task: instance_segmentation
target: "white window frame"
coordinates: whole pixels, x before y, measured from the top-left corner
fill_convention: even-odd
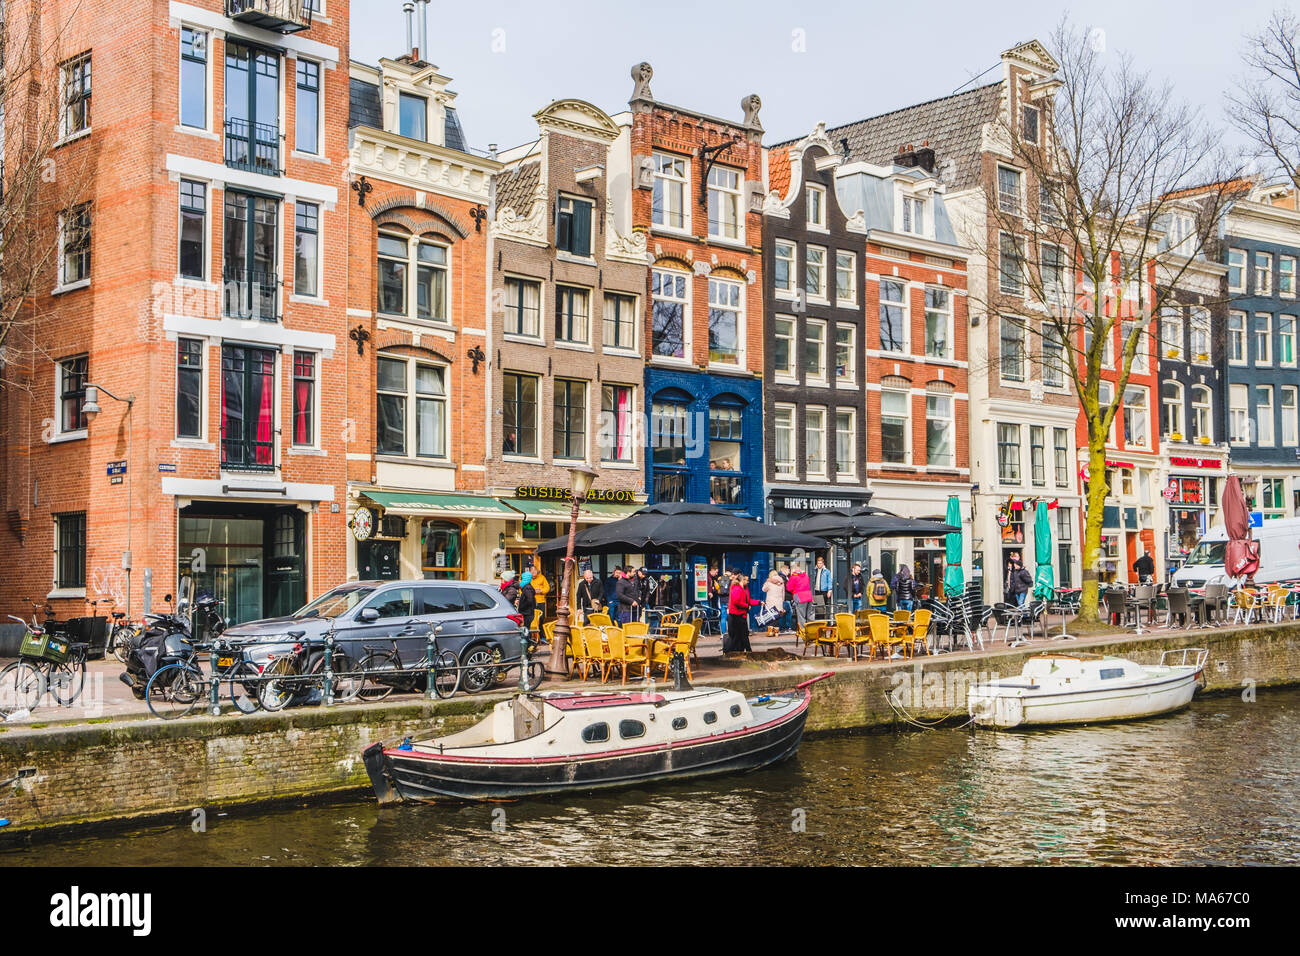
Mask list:
[[[281,359],[289,390],[287,422],[291,449],[302,451],[319,451],[322,447],[321,425],[322,353],[318,350],[306,348],[294,348]],[[296,441],[294,415],[295,411],[294,384],[298,379],[296,374],[297,358],[300,354],[312,356],[312,434],[310,442],[300,443]],[[444,368],[444,388],[449,391],[450,383],[448,376],[449,369]],[[449,413],[449,395],[443,401],[448,403],[444,411],[444,420]],[[444,436],[444,442],[450,448],[449,436]],[[206,390],[204,397],[206,406]]]
[[[1254,413],[1256,445],[1260,447],[1274,447],[1275,441],[1275,407],[1274,390],[1272,385],[1253,385],[1254,395]],[[1267,394],[1267,401],[1261,401],[1261,396]]]
[[[1228,365],[1243,366],[1248,365],[1248,339],[1250,332],[1247,315],[1244,311],[1233,310],[1228,313],[1225,338],[1226,346],[1226,357]],[[1240,319],[1240,330],[1234,330],[1233,325],[1235,319]],[[1239,352],[1240,358],[1234,358],[1234,352]],[[1234,348],[1234,344],[1239,345],[1239,349]]]
[[[1272,296],[1272,268],[1273,254],[1264,250],[1256,250],[1251,257],[1252,271],[1254,275],[1254,295],[1263,297]]]
[[[956,422],[956,402],[954,393],[947,391],[933,391],[928,388],[925,394],[926,438],[926,467],[945,469],[956,468],[957,439]],[[947,462],[936,462],[931,459],[929,444],[929,424],[931,420],[946,422],[949,438],[951,451]],[[946,403],[947,416],[930,415],[931,398],[941,400]]]
[[[998,484],[1002,486],[1021,486],[1024,480],[1023,457],[1023,428],[1019,423],[995,422],[995,451],[997,464]],[[1001,450],[1005,447],[1015,447],[1015,473],[1012,477],[1004,474]],[[1013,430],[1015,434],[1015,442],[1003,441],[1003,433],[1009,434]]]
[[[807,228],[819,231],[828,231],[827,192],[823,186],[815,184],[808,184],[806,188],[805,203]]]
[[[779,285],[775,268],[773,270],[773,283],[774,293],[779,297],[786,298],[795,296],[798,285],[799,270],[797,256],[797,245],[792,241],[781,239],[776,239],[774,245],[774,261],[788,264],[787,282],[785,286]]]
[[[1173,361],[1185,361],[1187,357],[1184,341],[1184,323],[1181,309],[1175,306],[1167,306],[1162,309],[1160,324],[1160,335],[1162,348],[1161,359]]]
[[[1242,383],[1230,383],[1229,388],[1228,414],[1229,442],[1235,446],[1247,446],[1251,444],[1251,407],[1249,386]],[[1242,402],[1237,402],[1238,396],[1242,397]]]
[[[745,240],[746,212],[744,200],[744,170],[724,165],[715,165],[709,170],[707,186],[706,207],[707,234],[710,239],[730,243],[743,244]],[[714,227],[715,223],[708,217],[709,201],[715,192],[721,197],[728,197],[734,204],[736,216],[736,236],[725,235],[725,229],[715,232]],[[721,179],[726,173],[735,176],[735,186],[714,182],[715,174]],[[719,199],[719,218],[717,223],[721,228],[722,222],[723,200]]]
[[[651,212],[653,229],[681,233],[689,233],[691,229],[691,215],[692,207],[690,185],[692,163],[690,157],[665,151],[656,150],[652,154],[653,171]],[[675,226],[668,223],[654,221],[653,194],[661,181],[666,184],[670,183],[680,185],[680,195],[682,207],[680,211],[681,225]],[[663,170],[669,164],[680,164],[683,172],[680,176]],[[668,193],[666,188],[662,192],[666,200]]]
[[[902,399],[903,414],[902,418],[903,422],[904,453],[902,462],[893,462],[884,458],[883,428],[881,443],[881,461],[885,467],[896,466],[911,466],[913,458],[912,423],[912,393],[910,388],[896,387],[882,383],[881,396],[880,416],[882,424],[885,417],[893,418],[898,417],[892,414],[886,416],[884,405],[884,395],[887,393]]]
[[[1227,255],[1228,265],[1228,283],[1229,291],[1236,292],[1246,292],[1248,261],[1246,250],[1238,248],[1230,248]],[[1235,270],[1241,281],[1233,285],[1232,278]]]
[[[93,105],[94,65],[92,49],[87,49],[64,60],[59,65],[58,99],[59,119],[59,144],[90,135],[93,129]],[[91,120],[82,128],[74,130],[70,128],[67,92],[71,69],[84,60],[89,63],[90,91],[87,96],[91,103]]]
[[[806,478],[827,480],[829,473],[829,463],[830,451],[827,445],[827,407],[820,405],[807,405],[805,409],[805,446]],[[810,437],[816,433],[820,438],[822,453],[820,469],[814,465]],[[813,425],[814,416],[819,416],[820,425],[814,429]]]
[[[208,442],[209,415],[208,378],[210,365],[208,341],[200,336],[178,335],[174,342],[174,367],[175,385],[172,406],[173,421],[172,442],[184,445],[202,445]],[[179,394],[180,354],[181,342],[196,342],[199,346],[200,365],[199,370],[199,424],[198,435],[179,436],[179,416],[178,412]],[[291,412],[293,407],[291,396],[290,401]]]
[[[405,362],[407,369],[405,380],[404,411],[406,430],[403,455],[376,452],[378,457],[414,462],[448,462],[450,458],[453,429],[451,393],[451,367],[446,363],[399,355],[381,355],[386,360]],[[442,396],[425,396],[424,400],[441,402],[443,409],[443,450],[441,455],[418,455],[418,404],[424,394],[417,391],[418,366],[441,368],[444,391]],[[376,381],[376,408],[380,390]],[[318,415],[316,432],[320,433],[320,424]],[[386,391],[382,394],[399,394]],[[317,395],[321,391],[318,382]]]
[[[708,276],[708,305],[711,312],[715,307],[725,311],[734,312],[736,325],[736,355],[734,361],[719,360],[709,356],[709,365],[732,368],[745,366],[747,354],[746,343],[746,289],[743,282],[719,276]],[[737,298],[735,306],[725,302],[715,304],[714,297],[715,288],[732,290]]]
[[[928,227],[928,210],[929,205],[925,198],[904,193],[901,199],[899,224],[898,231],[903,234],[925,237],[929,234]]]
[[[75,205],[66,210],[60,211],[58,218],[57,237],[58,249],[56,293],[85,288],[91,284],[91,271],[93,264],[94,214],[93,203],[86,201]],[[67,218],[69,214],[84,209],[88,218],[87,228],[89,249],[87,259],[86,274],[81,278],[71,281],[67,281]]]
[[[952,289],[944,286],[926,286],[923,291],[924,335],[928,340],[929,317],[932,312],[944,318],[945,328],[944,340],[946,348],[943,354],[931,354],[928,341],[924,342],[925,357],[946,360],[953,360],[955,356],[954,298]],[[942,293],[947,302],[946,309],[932,309],[927,301],[931,293]]]
[[[297,199],[293,203],[294,211],[292,234],[293,241],[292,256],[294,273],[293,292],[290,301],[324,302],[324,285],[324,204]],[[313,207],[316,211],[316,227],[315,281],[316,291],[312,294],[300,293],[297,284],[297,272],[298,250],[296,239],[298,234],[297,216],[299,208],[305,206]],[[444,247],[447,258],[446,295],[450,297],[450,248]],[[450,323],[450,307],[448,302],[448,316],[446,324]],[[421,320],[421,322],[434,320]]]
[[[1185,440],[1188,434],[1184,427],[1185,393],[1183,385],[1175,379],[1165,379],[1160,384],[1160,398],[1163,422],[1162,437],[1170,438],[1177,433]],[[1173,397],[1166,397],[1165,391],[1168,386],[1172,386],[1176,393]]]
[[[1278,403],[1281,415],[1281,443],[1283,447],[1293,448],[1300,445],[1300,389],[1296,386],[1280,386]]]
[[[1276,334],[1278,342],[1277,357],[1277,363],[1280,367],[1297,368],[1297,316],[1284,314],[1278,317]],[[1285,358],[1288,350],[1290,354],[1290,359]],[[1288,349],[1283,349],[1284,342],[1288,345]]]
[[[775,315],[774,319],[773,334],[775,340],[784,340],[787,344],[788,365],[784,368],[776,364],[776,350],[773,348],[773,356],[774,378],[778,381],[792,383],[797,383],[799,345],[798,330],[798,320],[795,316],[783,315]],[[782,326],[787,326],[788,334],[782,335]]]
[[[1000,315],[999,320],[998,361],[999,379],[1002,384],[1025,385],[1029,380],[1029,351],[1027,345],[1028,329],[1025,320],[1009,315]],[[1009,327],[1019,329],[1020,355],[1018,360],[1020,377],[1012,377],[1007,374],[1007,367],[1003,357],[1006,350],[1003,344],[1007,340],[1006,331]]]
[[[533,277],[508,273],[503,277],[502,292],[502,307],[503,317],[502,332],[504,339],[534,343],[542,342],[544,338],[543,329],[546,320],[544,302],[544,281]],[[537,298],[536,320],[537,326],[536,335],[525,332],[512,332],[506,327],[512,313],[518,313],[522,304],[522,297],[525,286],[531,286],[536,290]],[[521,302],[514,306],[509,304],[509,291],[513,282],[520,289]]]
[[[814,340],[810,334],[812,329],[818,329],[820,333],[818,352],[820,356],[820,373],[814,373],[804,360],[805,384],[814,385],[824,387],[829,384],[828,351],[828,322],[823,319],[806,318],[800,358],[806,358],[809,344]]]
[[[1127,384],[1121,405],[1120,413],[1124,420],[1125,432],[1125,448],[1151,449],[1152,445],[1150,415],[1151,411],[1149,389],[1143,386]],[[1129,426],[1138,420],[1136,416],[1130,417],[1129,410],[1141,410],[1141,440],[1129,436],[1137,430]],[[1129,402],[1129,393],[1140,393],[1142,397],[1141,404]]]
[[[1038,107],[1021,103],[1021,112],[1020,135],[1023,142],[1033,145],[1039,145],[1042,137],[1041,112]],[[1030,138],[1026,133],[1026,121],[1029,114],[1034,114],[1034,137]]]
[[[1254,349],[1254,365],[1258,367],[1270,367],[1272,363],[1272,350],[1273,318],[1271,313],[1261,313],[1257,312],[1251,314],[1251,323],[1250,336]],[[1258,328],[1258,323],[1260,319],[1266,320],[1266,331],[1261,335]]]
[[[1209,310],[1202,306],[1192,306],[1191,312],[1189,336],[1190,340],[1190,346],[1188,354],[1189,359],[1197,364],[1211,364],[1213,360],[1212,333],[1212,318]],[[1196,348],[1199,344],[1206,346],[1203,353]]]
[[[1026,247],[1024,239],[1006,231],[998,231],[998,290],[1000,295],[1023,298],[1026,292],[1026,282],[1024,276],[1024,271]],[[1016,251],[1015,288],[1010,287],[1007,282],[1008,274],[1003,265],[1005,240],[1009,240]]]
[[[1024,207],[1024,172],[1010,165],[999,163],[996,170],[997,200],[998,211],[1011,215],[1022,215]],[[1013,174],[1015,178],[1016,190],[1013,204],[1007,202],[1008,193],[1003,189],[1002,175],[1003,171]]]
[[[834,326],[834,342],[832,346],[835,368],[835,383],[837,387],[846,388],[856,387],[857,381],[856,370],[856,360],[857,350],[856,339],[857,327],[851,324],[839,323]],[[848,361],[844,367],[845,371],[841,375],[841,366],[838,360],[840,349],[839,337],[841,332],[848,333],[847,354]]]
[[[682,280],[684,295],[680,298],[675,295],[667,296],[650,292],[651,309],[648,318],[651,331],[651,339],[647,345],[647,352],[652,361],[682,364],[690,364],[693,360],[693,319],[691,310],[693,293],[693,273],[673,268],[651,267],[651,287],[652,291],[655,272],[671,278],[675,287],[678,278]],[[682,313],[682,356],[661,355],[655,352],[653,338],[654,304],[657,300],[680,305]]]
[[[1278,259],[1277,282],[1277,292],[1280,297],[1290,299],[1296,298],[1296,257],[1292,256],[1280,255]]]
[[[879,306],[882,310],[886,305],[901,307],[902,313],[901,323],[902,340],[900,349],[887,349],[881,341],[881,353],[906,355],[910,354],[910,295],[911,289],[910,285],[906,280],[896,277],[881,277],[878,286],[879,291],[878,298]],[[902,293],[901,301],[893,299],[886,299],[883,294],[887,283],[893,285],[901,287]],[[880,323],[878,315],[878,328]]]
[[[828,289],[827,248],[819,245],[807,244],[805,248],[804,267],[804,289],[806,297],[824,303],[828,302]],[[808,281],[812,256],[815,252],[819,252],[821,256],[819,275],[819,282],[814,292],[808,289]]]
[[[775,403],[773,423],[773,456],[775,476],[789,478],[797,476],[797,427],[796,422],[797,406],[789,403]],[[789,459],[782,459],[779,454],[780,444],[779,436],[783,426],[782,418],[786,419],[784,426],[788,433]]]
[[[89,352],[78,352],[54,360],[54,409],[53,420],[54,426],[53,435],[55,440],[60,441],[86,438],[88,434],[88,428],[77,428],[65,430],[63,426],[62,408],[63,398],[63,363],[83,358],[87,359],[86,381],[90,382],[89,361]]]
[[[849,407],[837,407],[835,411],[835,439],[836,481],[856,481],[858,469],[857,465],[856,426],[856,409]],[[841,469],[840,464],[840,440],[845,431],[841,426],[841,417],[846,415],[848,420],[847,431],[848,467]]]
[[[836,249],[835,256],[835,303],[837,307],[846,308],[855,308],[858,301],[858,295],[856,277],[856,253]],[[841,294],[840,285],[840,279],[842,274],[848,274],[847,293]]]
[[[447,242],[391,229],[386,231],[382,225],[377,231],[378,236],[405,242],[407,246],[405,260],[406,275],[405,304],[403,313],[392,313],[381,311],[376,300],[376,311],[378,315],[395,317],[404,321],[432,327],[445,328],[451,325],[454,307],[453,299],[454,283],[451,246]],[[418,315],[418,295],[420,262],[418,252],[421,244],[443,249],[445,261],[442,267],[445,273],[445,317],[441,319],[435,317],[423,318]],[[317,255],[323,265],[324,255],[324,244],[322,240]],[[397,257],[379,252],[376,242],[376,262],[380,255],[393,260]],[[378,287],[376,279],[376,296],[378,300]]]
[[[1192,418],[1188,421],[1189,431],[1187,435],[1189,441],[1199,441],[1202,436],[1208,436],[1210,445],[1215,441],[1213,411],[1213,392],[1207,385],[1192,386],[1190,396],[1191,400]],[[1202,415],[1205,427],[1201,430]],[[1192,434],[1193,430],[1198,433],[1193,439]],[[1198,427],[1194,429],[1190,428],[1194,423]],[[1200,396],[1204,396],[1204,401],[1199,400]]]

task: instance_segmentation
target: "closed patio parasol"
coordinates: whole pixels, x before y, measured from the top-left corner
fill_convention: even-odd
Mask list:
[[[1236,579],[1253,577],[1259,567],[1260,544],[1252,539],[1249,510],[1239,477],[1232,473],[1226,481],[1222,502],[1225,530],[1229,539],[1226,546],[1225,569],[1230,577]]]
[[[946,537],[946,567],[944,575],[944,588],[947,595],[962,595],[965,587],[962,559],[963,544],[961,532],[949,532]],[[949,525],[961,528],[961,514],[959,498],[955,495],[949,497],[946,515],[946,520]]]
[[[1035,598],[1045,601],[1050,600],[1055,594],[1054,573],[1052,559],[1052,536],[1046,501],[1038,500],[1035,512],[1035,555],[1037,563],[1033,593]]]

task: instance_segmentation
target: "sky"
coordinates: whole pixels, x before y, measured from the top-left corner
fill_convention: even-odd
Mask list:
[[[982,2],[820,2],[804,10],[789,2],[714,0],[640,2],[588,0],[433,2],[428,6],[430,61],[453,80],[456,103],[470,146],[481,151],[492,142],[505,149],[536,138],[533,114],[554,99],[579,97],[613,114],[625,109],[632,90],[631,65],[647,59],[655,70],[651,87],[656,100],[727,118],[741,119],[740,100],[752,92],[761,96],[765,144],[798,138],[822,120],[831,127],[952,93],[965,84],[995,81],[1000,52],[1032,37],[1046,41],[1063,14],[1102,35],[1107,56],[1124,51],[1155,79],[1173,81],[1178,96],[1203,109],[1208,119],[1222,124],[1224,94],[1241,70],[1245,35],[1261,28],[1282,0],[1183,1],[1097,0],[1083,5],[1044,1],[1004,5]],[[352,4],[352,58],[369,64],[405,53],[405,24],[401,0],[361,0]]]

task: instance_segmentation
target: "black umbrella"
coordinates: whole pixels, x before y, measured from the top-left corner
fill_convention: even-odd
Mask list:
[[[649,505],[620,520],[586,529],[578,533],[575,540],[575,552],[584,554],[677,552],[682,563],[682,604],[688,607],[686,561],[688,554],[714,555],[729,551],[768,551],[795,548],[816,549],[825,547],[827,542],[821,538],[786,527],[769,525],[713,505],[675,502]],[[563,553],[567,546],[567,535],[545,543],[537,549],[540,554]]]
[[[844,549],[846,560],[846,595],[852,595],[850,554],[853,548],[876,538],[889,537],[932,537],[961,532],[961,528],[941,521],[907,518],[874,506],[863,506],[853,509],[836,509],[810,514],[782,525],[794,531],[819,536]]]

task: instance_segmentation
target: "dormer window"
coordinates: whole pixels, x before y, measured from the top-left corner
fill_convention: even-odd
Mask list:
[[[902,206],[902,221],[901,232],[916,235],[923,235],[925,231],[925,200],[916,197],[904,196]]]
[[[826,205],[825,188],[815,185],[809,185],[806,192],[807,196],[807,225],[823,229],[827,228],[826,221]]]
[[[1030,106],[1022,106],[1021,138],[1026,144],[1037,145],[1039,141],[1039,108]]]
[[[566,196],[561,196],[558,201],[558,213],[556,223],[556,249],[583,258],[592,257],[591,242],[591,234],[593,202]]]
[[[423,97],[401,91],[399,95],[399,132],[401,136],[427,142],[427,100]]]

